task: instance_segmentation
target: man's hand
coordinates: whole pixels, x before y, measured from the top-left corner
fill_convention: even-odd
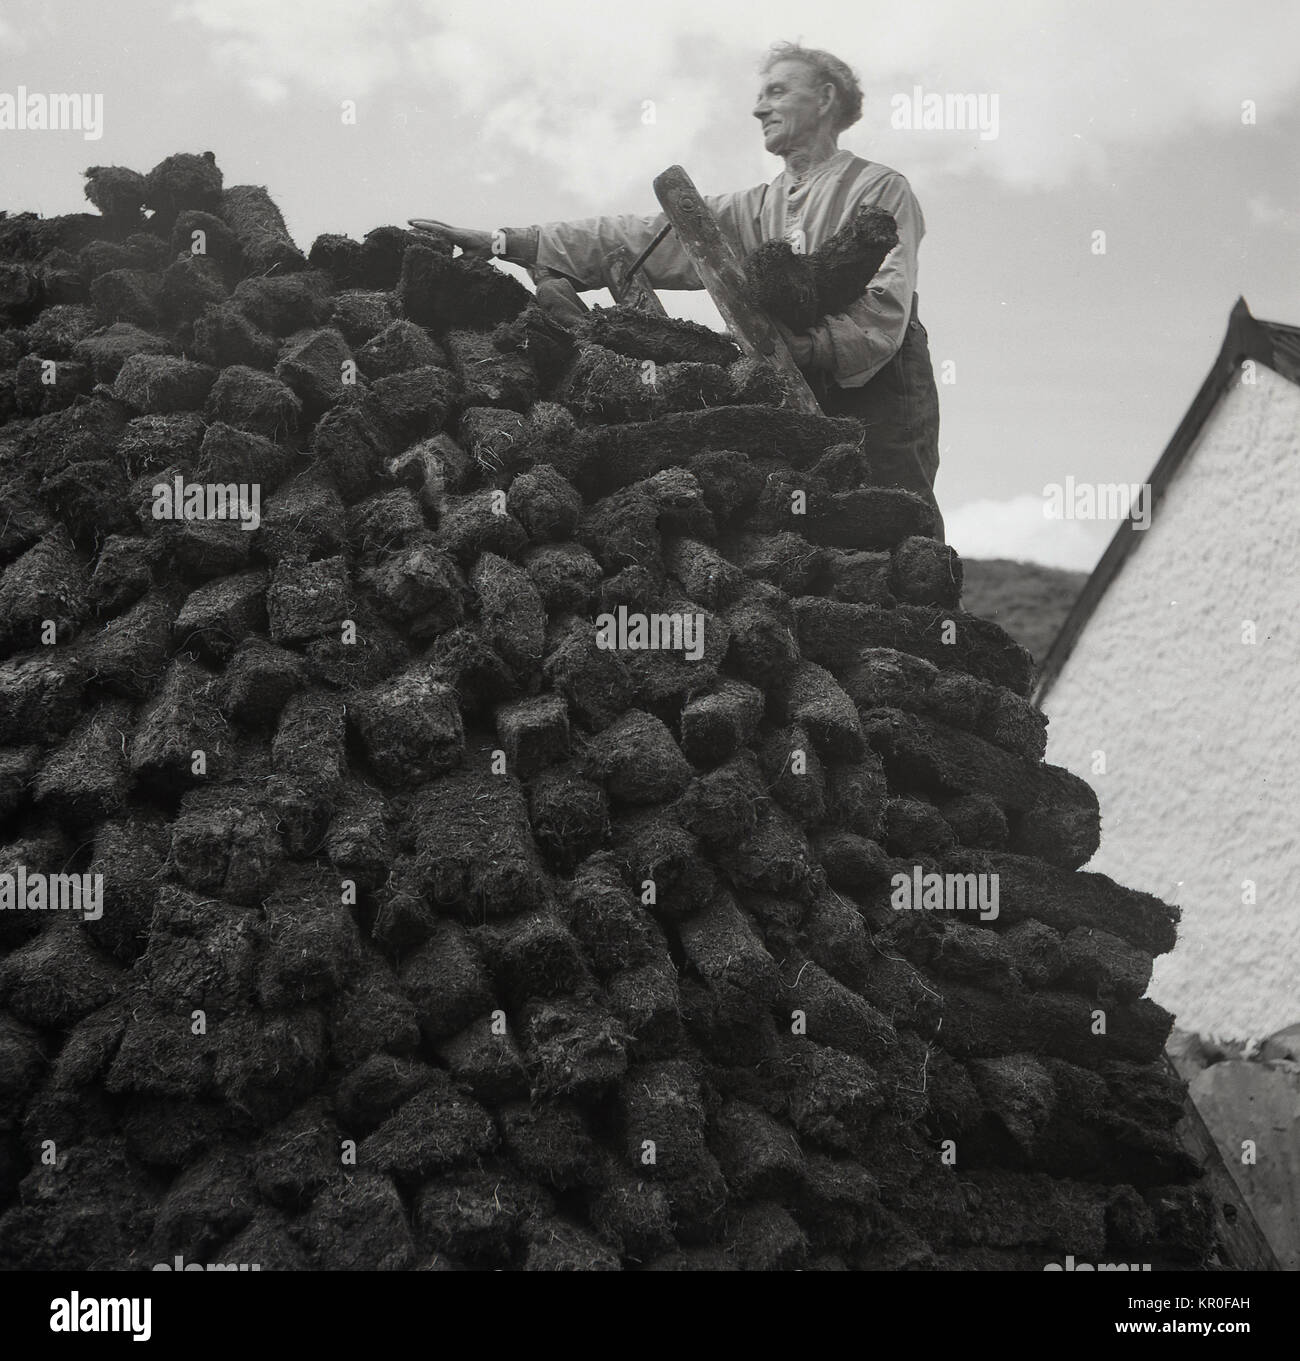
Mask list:
[[[493,254],[493,245],[494,233],[477,229],[455,227],[450,224],[434,219],[408,219],[408,224],[416,231],[426,231],[451,239],[454,245],[459,246],[467,257],[476,258],[491,258]]]
[[[780,321],[770,318],[774,327],[780,335],[789,350],[794,361],[799,368],[804,369],[811,364],[814,352],[811,337],[805,334],[796,334]]]

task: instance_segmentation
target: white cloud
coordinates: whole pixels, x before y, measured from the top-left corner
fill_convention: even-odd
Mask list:
[[[1075,521],[1049,520],[1044,513],[1043,497],[1025,494],[1004,501],[985,499],[969,502],[953,510],[944,509],[946,538],[961,557],[1010,559],[1072,570],[1091,571],[1113,534],[1114,524]]]
[[[1094,0],[1086,6],[1047,1],[993,8],[952,0],[921,0],[891,9],[885,25],[876,9],[845,0],[794,13],[777,0],[658,0],[645,6],[612,8],[587,0],[489,0],[367,0],[185,0],[173,12],[222,36],[212,53],[217,62],[343,98],[419,83],[457,119],[477,119],[474,135],[481,154],[538,161],[578,199],[612,202],[674,160],[685,160],[702,186],[751,183],[774,173],[777,164],[760,153],[748,115],[757,58],[769,41],[786,36],[839,52],[859,73],[868,94],[864,121],[848,132],[846,144],[903,165],[918,184],[940,174],[988,174],[1024,189],[1102,177],[1115,153],[1200,129],[1256,137],[1300,94],[1300,7],[1288,0],[1257,0],[1245,14],[1235,0],[1164,0],[1134,7],[1129,0]],[[890,97],[918,85],[939,93],[997,93],[1000,131],[993,141],[963,132],[897,132],[889,127]],[[1249,98],[1259,106],[1259,127],[1242,127],[1241,104]],[[658,122],[649,129],[640,122],[641,100],[655,100]]]
[[[1293,232],[1300,231],[1300,211],[1278,204],[1270,194],[1261,194],[1249,198],[1247,206],[1252,224],[1256,226],[1280,229]]]

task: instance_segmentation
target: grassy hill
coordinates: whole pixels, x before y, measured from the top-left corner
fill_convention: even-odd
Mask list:
[[[996,622],[1028,649],[1040,665],[1064,619],[1087,579],[1088,573],[1053,568],[1034,563],[997,559],[963,559],[964,573],[963,608],[976,615]]]

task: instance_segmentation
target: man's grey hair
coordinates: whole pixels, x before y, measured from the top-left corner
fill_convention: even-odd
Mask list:
[[[811,69],[815,82],[819,85],[829,83],[835,88],[834,131],[840,133],[859,120],[862,114],[863,92],[856,76],[847,64],[827,51],[805,48],[798,43],[778,42],[772,45],[759,68],[760,74],[765,73],[776,63],[783,60],[796,60],[804,63]]]

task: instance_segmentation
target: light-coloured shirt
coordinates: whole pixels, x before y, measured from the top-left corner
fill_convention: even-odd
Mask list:
[[[772,182],[737,192],[703,196],[726,238],[742,257],[766,240],[802,236],[801,248],[810,254],[842,227],[862,203],[880,207],[894,216],[900,237],[861,297],[841,313],[824,317],[808,333],[813,343],[812,367],[826,370],[839,387],[861,387],[893,357],[905,338],[916,288],[918,247],[925,231],[923,214],[906,178],[898,172],[840,149],[799,182],[784,169]],[[621,246],[635,259],[668,220],[662,213],[653,216],[619,215],[544,224],[538,228],[537,264],[565,273],[581,290],[608,287],[612,281],[611,255]],[[652,288],[701,289],[704,285],[675,235],[670,233],[641,267]]]

